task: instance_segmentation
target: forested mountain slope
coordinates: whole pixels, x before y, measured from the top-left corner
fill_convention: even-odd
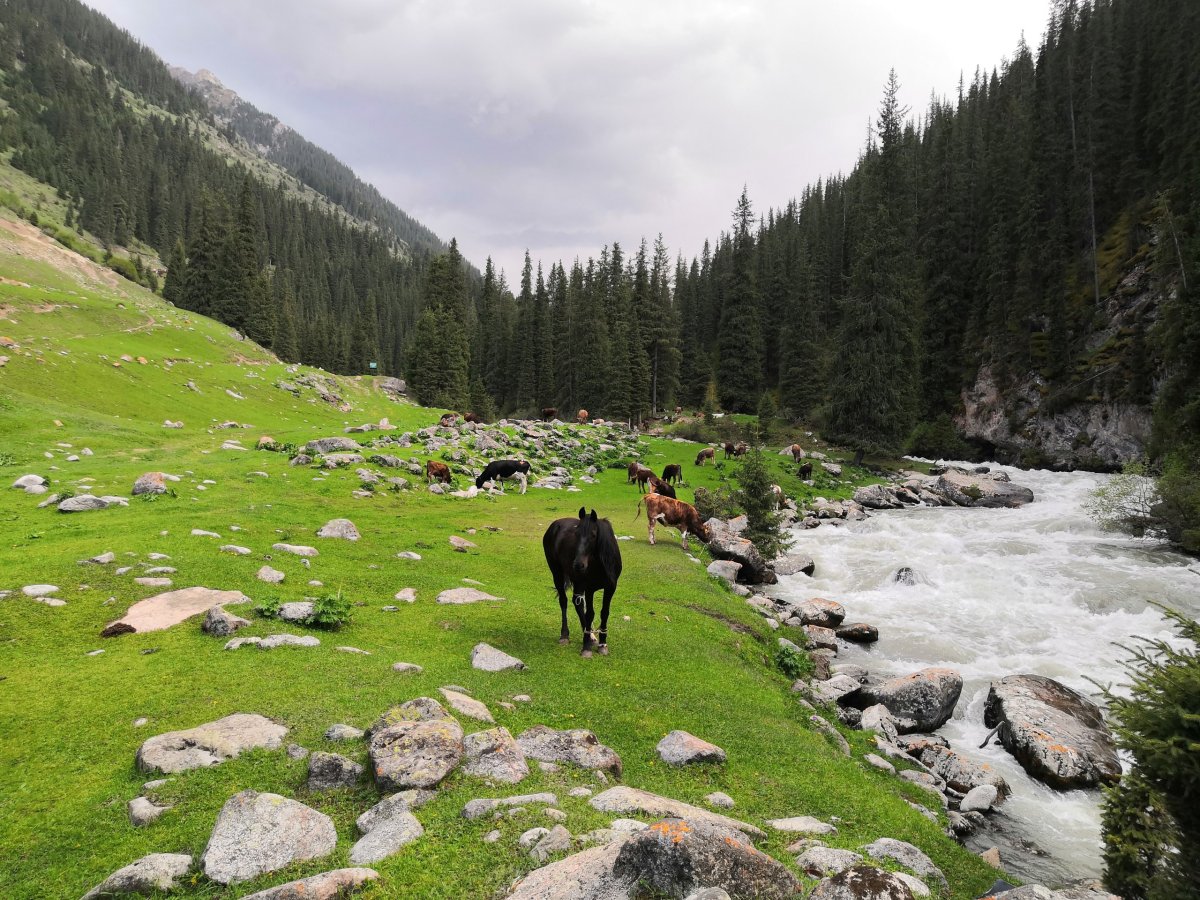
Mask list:
[[[444,247],[436,236],[381,197],[330,156],[285,128],[276,144],[263,156],[233,126],[217,120],[203,96],[179,83],[153,53],[101,15],[72,0],[12,0],[0,18],[0,148],[12,165],[48,185],[67,208],[60,227],[65,243],[92,242],[119,256],[128,250],[144,283],[157,284],[145,273],[168,269],[163,295],[182,307],[219,317],[290,360],[302,359],[339,371],[366,371],[371,360],[381,372],[399,370],[408,328],[419,310],[423,275],[431,255]],[[234,119],[242,124],[267,120],[248,106]]]

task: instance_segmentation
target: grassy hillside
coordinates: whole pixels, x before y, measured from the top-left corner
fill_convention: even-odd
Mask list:
[[[975,897],[996,874],[905,804],[902,797],[929,802],[921,790],[863,765],[863,736],[850,733],[855,758],[842,758],[813,729],[771,660],[774,638],[752,611],[665,537],[650,547],[623,471],[608,470],[580,493],[530,489],[529,494],[459,500],[416,489],[355,498],[356,474],[289,466],[286,454],[219,449],[228,437],[252,447],[261,434],[297,444],[386,416],[403,431],[434,423],[438,412],[390,401],[370,379],[336,379],[336,392],[353,408],[346,413],[305,387],[297,397],[275,384],[303,377],[216,323],[179,310],[50,241],[30,226],[0,219],[0,335],[16,346],[0,373],[0,589],[14,592],[0,603],[0,886],[3,898],[78,897],[112,871],[150,852],[202,852],[218,811],[229,795],[249,787],[294,797],[331,815],[340,835],[335,855],[228,889],[194,876],[185,896],[230,898],[343,864],[356,835],[353,819],[379,799],[373,786],[327,795],[308,795],[305,764],[278,752],[254,752],[218,767],[177,775],[152,796],[175,807],[146,829],[131,828],[125,807],[149,777],[134,771],[134,752],[147,737],[238,712],[259,712],[289,726],[288,740],[365,759],[361,742],[330,746],[321,735],[333,722],[365,727],[390,705],[462,684],[515,735],[536,724],[591,728],[625,760],[625,783],[695,803],[715,789],[727,792],[748,821],[802,814],[841,818],[833,844],[852,848],[885,835],[915,842],[944,869],[956,897]],[[427,835],[376,867],[382,878],[361,896],[455,898],[501,895],[514,878],[536,865],[516,844],[518,834],[544,820],[537,809],[515,819],[466,821],[457,814],[471,797],[554,789],[575,835],[609,820],[566,794],[592,776],[566,767],[554,775],[536,771],[516,789],[494,788],[456,772],[419,816]],[[352,623],[335,633],[279,625],[238,607],[254,623],[241,634],[313,633],[320,648],[226,651],[193,620],[165,631],[101,640],[98,632],[134,602],[159,591],[132,582],[150,564],[175,567],[174,585],[240,590],[259,602],[337,590],[355,603]],[[613,519],[626,565],[610,622],[610,657],[580,660],[576,622],[571,648],[557,645],[558,611],[539,545],[545,525],[585,504]],[[174,495],[76,515],[62,514],[7,486],[26,472],[49,477],[51,491],[127,495],[138,474],[159,470],[180,475]],[[677,727],[724,746],[730,758],[725,766],[670,771],[657,762],[655,744]],[[690,486],[718,483],[719,470],[692,466],[696,445],[653,439],[642,446],[654,466],[681,461]],[[470,649],[483,640],[526,661],[524,673],[486,674],[470,668]],[[310,566],[278,552],[268,562],[288,576],[282,585],[264,585],[254,577],[281,539],[320,547]],[[438,606],[435,595],[472,578],[506,601],[494,605]],[[357,543],[316,539],[314,531],[333,516],[353,519],[363,536]],[[67,605],[54,608],[20,595],[21,586],[36,583],[56,584]],[[477,550],[453,554],[446,540],[470,527]],[[417,601],[390,613],[382,610],[402,587],[416,587]],[[791,865],[785,836],[775,834],[759,846]],[[106,551],[118,554],[114,566],[79,566],[78,561]],[[424,674],[401,676],[390,667],[396,661],[419,663]],[[246,545],[254,554],[243,558],[217,551],[224,542]],[[498,704],[521,692],[533,698],[509,711]],[[190,535],[194,527],[220,533],[221,540]],[[497,844],[480,840],[494,826],[503,833]],[[418,550],[421,561],[397,559],[402,550]],[[227,419],[250,428],[217,429]],[[371,655],[337,652],[345,644]]]

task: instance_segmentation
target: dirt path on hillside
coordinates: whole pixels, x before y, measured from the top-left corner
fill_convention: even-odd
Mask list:
[[[116,290],[122,296],[129,296],[121,288],[122,279],[114,272],[66,248],[27,222],[0,217],[0,250],[19,256],[47,263],[73,277],[82,285],[99,285]]]

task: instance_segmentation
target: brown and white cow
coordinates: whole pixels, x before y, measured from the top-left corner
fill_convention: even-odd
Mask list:
[[[580,409],[577,414],[577,423],[581,425],[586,424],[589,419],[589,412],[585,409]]]
[[[739,457],[745,455],[748,451],[748,445],[744,442],[739,442],[733,449],[734,456]]]
[[[685,502],[652,492],[640,499],[635,520],[640,516],[642,505],[645,505],[648,518],[648,535],[650,544],[655,544],[655,526],[659,523],[675,528],[681,532],[683,549],[688,549],[687,540],[689,533],[697,535],[703,542],[709,539],[708,531],[695,507]]]
[[[434,460],[428,460],[426,466],[427,482],[431,483],[435,480],[445,484],[451,484],[451,472],[447,464]]]
[[[706,460],[715,460],[715,449],[711,447],[708,447],[701,450],[698,454],[695,461],[695,466],[703,466]]]
[[[444,427],[454,427],[457,421],[458,415],[457,413],[447,413],[440,418],[439,422],[439,426]]]

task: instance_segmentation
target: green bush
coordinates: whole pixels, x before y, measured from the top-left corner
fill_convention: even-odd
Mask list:
[[[352,605],[350,601],[344,598],[340,591],[336,594],[327,594],[314,599],[314,612],[307,624],[325,628],[336,629],[350,622],[352,613]]]
[[[732,495],[728,488],[723,485],[714,489],[702,487],[696,487],[694,494],[694,504],[703,522],[711,518],[729,519],[737,515],[739,511]]]
[[[256,605],[255,610],[261,615],[267,618],[276,618],[283,601],[278,596],[265,598]]]
[[[1194,896],[1195,885],[1200,884],[1200,856],[1194,852],[1200,841],[1200,658],[1195,645],[1200,642],[1200,624],[1167,610],[1181,636],[1192,646],[1177,650],[1165,641],[1142,639],[1124,665],[1132,678],[1128,696],[1106,695],[1119,747],[1134,759],[1132,772],[1121,785],[1106,791],[1103,822],[1107,887],[1130,900],[1178,900]]]
[[[757,433],[755,440],[736,476],[739,486],[733,497],[747,515],[748,524],[743,536],[752,543],[766,561],[774,560],[786,550],[791,542],[785,532],[780,529],[781,519],[772,489],[772,483],[762,451],[757,445]]]
[[[793,679],[806,678],[812,675],[813,668],[811,660],[807,655],[798,652],[788,647],[780,645],[775,652],[775,665],[787,676]]]
[[[975,451],[957,432],[949,415],[944,413],[932,422],[922,422],[914,428],[905,445],[905,453],[930,459],[945,459],[968,460],[975,458]]]

